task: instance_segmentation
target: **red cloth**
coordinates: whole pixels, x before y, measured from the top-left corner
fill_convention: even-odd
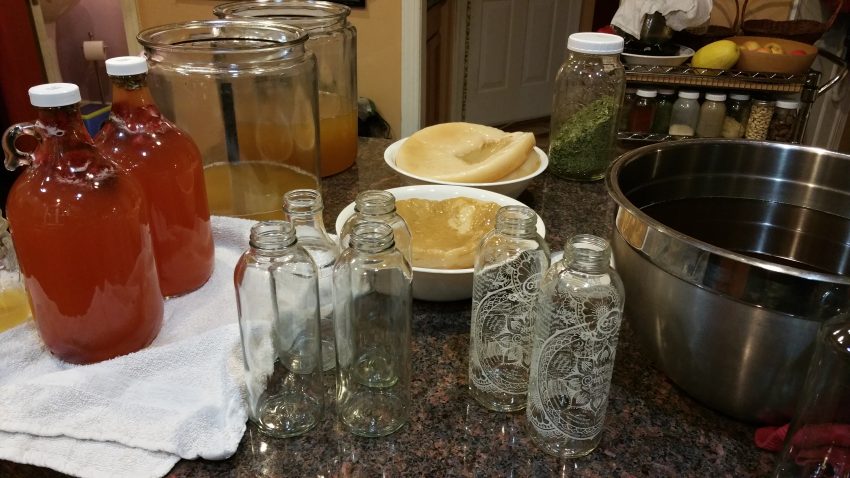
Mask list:
[[[789,427],[788,423],[779,427],[769,426],[758,428],[755,433],[755,443],[758,448],[772,452],[777,452],[781,451]]]
[[[813,466],[819,464],[828,464],[837,476],[845,476],[845,473],[850,473],[850,424],[823,424],[808,425],[797,430],[791,441],[790,453],[798,465],[805,466]],[[788,424],[778,427],[763,427],[756,430],[755,435],[756,446],[762,449],[773,452],[781,451],[788,431]]]

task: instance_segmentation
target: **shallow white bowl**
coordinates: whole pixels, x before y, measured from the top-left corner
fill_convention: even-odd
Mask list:
[[[471,298],[472,293],[473,269],[438,269],[418,267],[413,266],[413,298],[430,301],[451,301]],[[417,198],[422,199],[439,200],[457,197],[465,197],[485,201],[493,202],[501,206],[514,205],[525,205],[520,202],[507,196],[483,189],[446,185],[415,185],[386,190],[394,195],[397,200]],[[341,230],[345,222],[354,212],[354,203],[352,202],[341,211],[336,220],[335,226],[337,233]],[[541,237],[545,237],[545,226],[538,215],[537,220],[537,232]]]
[[[648,65],[671,66],[677,66],[682,64],[688,59],[694,55],[694,50],[688,47],[679,45],[678,55],[666,56],[660,56],[644,55],[628,53],[621,53],[622,60],[628,64]]]
[[[538,156],[540,164],[536,170],[527,176],[515,179],[503,181],[484,183],[465,183],[442,181],[415,175],[400,168],[396,165],[396,157],[399,149],[407,138],[403,138],[395,142],[385,149],[384,158],[388,166],[405,179],[408,184],[415,185],[426,184],[460,186],[479,188],[515,198],[525,190],[533,179],[545,171],[549,164],[548,156],[539,148],[535,146],[534,151]]]

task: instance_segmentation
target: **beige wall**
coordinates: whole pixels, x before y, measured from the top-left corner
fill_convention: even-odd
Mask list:
[[[372,99],[375,103],[380,114],[387,120],[396,136],[400,130],[401,116],[401,0],[367,0],[365,9],[353,9],[350,18],[358,33],[357,57],[358,67],[358,94]],[[211,10],[221,2],[206,0],[136,0],[140,27],[142,29],[163,24],[191,20],[215,18]]]

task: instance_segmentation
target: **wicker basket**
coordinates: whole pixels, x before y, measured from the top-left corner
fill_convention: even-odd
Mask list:
[[[744,35],[771,37],[776,37],[812,44],[816,42],[824,33],[830,29],[838,14],[844,2],[843,0],[837,0],[834,11],[827,21],[823,23],[812,20],[800,20],[778,21],[762,19],[752,20],[743,20],[741,27]],[[745,15],[749,0],[744,0],[742,17]]]
[[[691,48],[696,51],[703,46],[716,41],[737,35],[739,26],[740,14],[741,9],[738,0],[735,0],[735,16],[731,26],[709,25],[706,31],[700,31],[688,29],[674,33],[674,42]]]

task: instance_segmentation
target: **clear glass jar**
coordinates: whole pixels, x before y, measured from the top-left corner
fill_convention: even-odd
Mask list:
[[[318,115],[315,56],[305,49],[306,31],[294,27],[246,20],[209,20],[159,26],[141,32],[137,39],[144,46],[149,65],[148,83],[156,103],[164,115],[188,133],[199,147],[204,163],[204,173],[211,214],[258,219],[282,219],[280,200],[284,193],[292,189],[319,188],[318,145]]]
[[[750,96],[745,94],[735,93],[731,93],[726,104],[726,116],[723,127],[722,136],[725,138],[743,138],[750,113]]]
[[[695,134],[700,112],[700,105],[698,101],[700,94],[696,91],[681,90],[678,94],[678,98],[674,104],[671,114],[670,126],[668,132],[669,135],[684,136],[692,136]]]
[[[630,132],[647,133],[651,131],[653,121],[656,108],[656,104],[657,90],[638,89],[636,94],[637,98],[630,112],[628,129]]]
[[[564,458],[588,455],[598,445],[605,417],[623,308],[624,292],[620,277],[609,265],[611,250],[607,240],[591,235],[575,235],[565,247],[564,258],[550,267],[541,282],[535,313],[532,340],[532,354],[526,415],[532,439],[545,452]]]
[[[342,249],[349,247],[351,235],[355,226],[363,222],[380,222],[388,224],[393,228],[395,247],[402,252],[408,263],[412,265],[411,235],[409,227],[402,217],[396,212],[395,197],[389,192],[381,190],[367,190],[358,194],[355,200],[354,214],[346,220],[339,234],[340,245]]]
[[[333,269],[339,253],[339,247],[327,233],[323,221],[323,203],[321,195],[318,191],[309,189],[298,189],[285,193],[283,207],[285,219],[295,227],[298,244],[305,249],[313,260],[318,270],[320,318],[323,370],[327,371],[335,368],[336,358],[333,319]]]
[[[505,412],[520,410],[526,406],[531,346],[532,309],[542,275],[549,266],[549,247],[536,231],[537,214],[526,206],[504,206],[497,212],[495,228],[483,237],[477,249],[474,269],[469,358],[469,384],[471,396],[484,407],[494,411]]]
[[[96,145],[138,180],[145,192],[151,214],[151,232],[162,294],[167,297],[181,295],[200,288],[211,276],[214,264],[214,247],[201,157],[197,147],[189,136],[161,115],[147,86],[147,63],[137,55],[106,59],[106,70],[112,81],[112,104],[109,118],[95,139]]]
[[[335,325],[338,363],[337,374],[337,415],[343,426],[356,435],[371,437],[389,435],[407,423],[410,406],[411,355],[412,279],[411,268],[401,252],[395,248],[392,227],[386,223],[364,222],[353,226],[349,248],[343,251],[334,269]]]
[[[761,99],[753,99],[751,103],[751,108],[744,136],[746,139],[757,140],[765,140],[767,135],[774,110],[774,102]]]
[[[30,311],[27,297],[17,260],[12,239],[8,231],[8,224],[0,211],[0,332],[21,324],[29,318]]]
[[[625,82],[625,71],[618,57],[623,48],[623,38],[612,34],[583,32],[571,34],[568,40],[568,57],[558,71],[555,83],[550,129],[551,139],[549,150],[550,171],[561,178],[582,181],[591,181],[603,178],[607,167],[614,157],[619,109],[623,101]]]
[[[794,138],[794,132],[796,124],[799,102],[791,100],[778,100],[775,105],[774,113],[767,134],[767,139],[773,141],[791,142]]]
[[[277,220],[256,223],[251,229],[248,249],[239,259],[234,271],[238,315],[248,397],[249,417],[263,433],[278,437],[288,437],[302,434],[314,427],[323,417],[324,396],[319,325],[318,294],[318,272],[308,253],[298,245],[294,227],[289,222]]]
[[[651,133],[668,134],[673,106],[676,100],[675,90],[669,89],[660,89],[658,97],[656,101],[656,106],[651,129]]]
[[[700,112],[697,125],[696,136],[706,138],[714,138],[721,137],[726,116],[726,108],[725,104],[726,98],[726,94],[718,93],[707,93],[704,101],[700,108]]]
[[[796,413],[789,428],[774,476],[778,478],[810,477],[815,478],[842,477],[850,476],[850,338],[850,316],[844,314],[824,322],[820,328]]]
[[[157,275],[150,228],[149,208],[142,188],[134,178],[95,147],[81,119],[79,88],[73,84],[53,83],[29,88],[30,99],[37,112],[37,122],[12,125],[4,134],[2,140],[8,169],[26,166],[11,187],[7,201],[8,219],[36,326],[48,349],[60,359],[74,363],[92,363],[137,351],[151,343],[161,328],[164,306]],[[33,136],[38,143],[33,153],[22,152],[15,147],[15,140],[22,135]]]
[[[356,66],[356,28],[347,21],[351,10],[346,6],[331,2],[312,0],[253,0],[227,3],[216,7],[213,12],[220,18],[234,19],[239,18],[266,21],[270,20],[304,29],[309,35],[305,48],[315,54],[317,60],[320,155],[320,170],[323,177],[338,173],[352,166],[356,158],[358,134]]]

